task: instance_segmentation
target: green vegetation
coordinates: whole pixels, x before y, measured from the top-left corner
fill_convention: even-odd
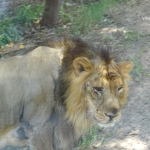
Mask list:
[[[147,49],[141,49],[136,55],[131,57],[131,61],[135,62],[134,63],[134,69],[132,70],[132,74],[135,80],[138,80],[142,78],[142,75],[146,73],[146,71],[143,67],[140,61],[140,58],[141,54]]]
[[[21,26],[29,26],[31,27],[33,22],[39,19],[41,16],[43,12],[44,4],[40,5],[33,6],[25,4],[17,8],[16,9],[13,13],[14,13],[14,16],[12,17],[7,16],[3,16],[3,18],[1,22],[0,23],[0,47],[1,47],[7,44],[7,43],[16,41],[20,39],[21,39],[23,33],[22,32],[19,28]]]
[[[128,31],[123,34],[123,39],[128,42],[134,41],[140,39],[142,36],[143,38],[143,35],[137,32],[132,31]]]
[[[76,3],[76,4],[71,0],[65,0],[61,8],[60,15],[60,24],[56,29],[57,33],[61,34],[74,35],[80,35],[89,32],[94,26],[97,23],[102,19],[104,15],[108,13],[109,9],[119,2],[123,1],[121,0],[103,0],[99,1],[97,0],[81,1],[77,1],[81,3]],[[0,47],[5,45],[10,42],[14,42],[15,41],[20,40],[23,35],[22,27],[32,27],[33,23],[40,19],[43,13],[44,8],[44,4],[36,5],[23,4],[22,6],[16,7],[15,11],[13,13],[13,17],[11,16],[3,16],[3,18],[1,22],[0,23]]]
[[[108,13],[110,8],[114,6],[119,2],[121,2],[118,0],[100,0],[102,1],[92,3],[77,5],[71,5],[69,6],[64,4],[61,8],[60,14],[62,23],[66,25],[65,28],[65,32],[63,27],[61,26],[57,28],[58,33],[61,33],[66,32],[72,35],[78,35],[86,33],[90,30],[102,19],[104,15]]]
[[[5,18],[1,21],[0,28],[0,47],[5,45],[9,42],[16,41],[20,39],[21,38],[21,34],[14,25],[12,21],[7,17],[3,17]]]
[[[100,133],[100,129],[102,131],[104,128],[99,129],[101,128],[97,126],[94,127],[92,127],[87,134],[84,135],[80,143],[79,144],[80,150],[90,150],[92,146],[94,146],[97,142],[97,146],[99,146],[96,148],[102,147],[100,146],[103,145],[105,141],[105,139],[111,137],[112,135],[112,133],[110,132],[106,132],[106,134],[102,135],[101,139],[99,140],[101,141],[96,141],[98,133],[98,129]]]
[[[25,5],[20,6],[15,12],[16,16],[13,20],[13,22],[16,22],[21,24],[22,25],[27,25],[31,27],[33,22],[37,20],[42,16],[44,7],[43,3],[42,5],[36,5],[36,6],[24,4]]]
[[[84,137],[83,135],[82,141],[79,143],[79,147],[81,147],[81,149],[85,149],[88,150],[91,144],[95,142],[96,141],[98,128],[96,127],[92,127],[89,131]]]
[[[131,56],[131,60],[134,62],[134,66],[135,65],[133,70],[132,71],[132,75],[133,75],[135,80],[139,79],[137,78],[141,79],[142,75],[142,74],[144,71],[142,66],[140,62],[138,57],[137,56],[133,56],[132,58]]]

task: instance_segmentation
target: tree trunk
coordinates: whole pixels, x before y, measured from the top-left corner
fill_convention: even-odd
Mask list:
[[[41,25],[45,26],[49,26],[51,27],[55,26],[58,22],[59,20],[59,16],[60,8],[62,0],[46,0],[45,4],[45,8],[43,16],[41,21]]]

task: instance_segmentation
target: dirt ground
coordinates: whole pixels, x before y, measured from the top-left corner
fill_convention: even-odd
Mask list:
[[[149,91],[150,83],[150,4],[149,0],[131,0],[126,4],[122,4],[115,8],[113,8],[103,21],[96,25],[94,29],[87,34],[82,37],[86,40],[96,44],[103,42],[112,46],[114,51],[116,51],[122,60],[130,60],[135,63],[135,67],[132,73],[132,79],[129,83],[129,90],[128,101],[126,105],[122,111],[122,117],[118,123],[114,127],[105,129],[99,131],[97,139],[95,143],[91,146],[90,150],[150,150],[150,89]],[[26,45],[26,47],[30,46],[32,42],[33,43],[38,40],[36,37],[40,37],[38,32],[38,36],[35,34],[30,38],[28,37],[14,45],[13,48],[16,49],[22,44]],[[58,39],[56,38],[54,29],[49,29],[49,31],[42,29],[46,32],[46,37]],[[2,51],[5,52],[10,50],[7,48]],[[41,33],[41,37],[43,36]]]
[[[135,63],[135,67],[132,73],[132,80],[129,84],[129,90],[128,101],[127,105],[123,108],[121,120],[112,128],[106,129],[100,131],[98,137],[97,141],[94,145],[95,148],[91,148],[91,150],[97,150],[95,149],[104,150],[150,150],[150,89],[149,91],[150,83],[150,10],[150,5],[149,0],[145,0],[141,1],[135,0],[136,1],[131,1],[127,4],[119,7],[111,11],[111,16],[114,21],[109,25],[104,27],[99,30],[95,29],[94,33],[89,33],[89,37],[93,37],[97,38],[97,42],[99,37],[104,37],[108,36],[112,39],[110,44],[113,46],[114,51],[117,51],[120,56],[123,60],[131,60]],[[122,38],[122,32],[126,37]],[[137,74],[133,73],[137,71]]]

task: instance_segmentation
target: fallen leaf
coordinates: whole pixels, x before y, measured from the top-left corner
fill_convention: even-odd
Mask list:
[[[12,43],[10,43],[5,46],[9,48],[13,47],[14,44]]]
[[[40,23],[40,19],[39,19],[35,21],[34,20],[34,24],[39,24]]]
[[[136,131],[133,131],[127,135],[130,135],[128,136],[133,135],[137,135],[141,132],[138,130],[134,130]]]
[[[25,47],[22,43],[19,47],[19,49],[23,49]]]

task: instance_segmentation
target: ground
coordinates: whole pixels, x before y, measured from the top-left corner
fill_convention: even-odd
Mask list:
[[[92,145],[89,149],[94,150],[149,150],[150,148],[150,93],[149,89],[150,85],[150,10],[149,12],[150,5],[149,0],[142,0],[144,1],[136,0],[132,0],[127,3],[124,3],[115,8],[113,8],[103,21],[96,25],[92,31],[82,37],[82,38],[95,44],[104,43],[111,45],[114,51],[116,51],[122,60],[131,60],[136,64],[132,73],[132,79],[129,83],[129,90],[128,101],[126,105],[122,111],[122,117],[118,123],[114,127],[101,130],[99,130],[97,140]],[[14,45],[12,49],[18,48],[22,44],[28,47],[34,43],[38,40],[36,37],[39,38],[39,35],[43,36],[43,31],[40,33],[32,34],[32,38],[28,37]],[[48,30],[43,28],[45,31],[46,37],[58,39],[53,28]],[[9,51],[8,47],[2,51],[5,52]]]
[[[131,1],[127,4],[119,7],[111,11],[111,16],[114,21],[106,27],[93,31],[95,33],[90,33],[90,38],[94,37],[98,41],[99,37],[107,37],[111,38],[111,45],[113,45],[114,51],[117,51],[121,58],[134,61],[135,67],[132,73],[132,79],[129,85],[129,92],[127,105],[123,108],[121,120],[112,128],[106,129],[100,131],[97,142],[95,144],[95,149],[106,150],[150,150],[150,127],[149,129],[150,121],[150,94],[149,90],[150,82],[150,14],[149,7],[150,9],[150,4],[148,0],[139,1]],[[124,34],[123,41],[122,38],[122,34]]]

